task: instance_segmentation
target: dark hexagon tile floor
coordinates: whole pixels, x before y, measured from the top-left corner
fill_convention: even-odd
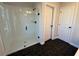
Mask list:
[[[56,40],[50,40],[46,41],[44,45],[40,45],[40,43],[34,45],[24,49],[16,52],[9,55],[7,56],[74,56],[78,48],[75,47],[71,45],[66,42],[63,41],[59,39],[54,39]]]

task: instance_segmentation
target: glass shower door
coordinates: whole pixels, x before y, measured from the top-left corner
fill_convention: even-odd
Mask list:
[[[21,48],[29,46],[35,44],[38,40],[37,41],[38,37],[38,19],[39,21],[38,16],[36,12],[37,11],[33,11],[33,8],[16,8],[14,12],[13,10],[14,20],[14,26],[16,35],[15,33],[16,40],[15,38],[14,42],[15,42],[14,46],[15,50],[19,48]]]
[[[36,30],[37,31],[36,29],[37,21],[35,17],[36,14],[35,13],[31,8],[27,8],[26,10],[25,8],[21,10],[23,11],[20,12],[19,18],[20,16],[21,26],[21,33],[23,38],[25,42],[27,42],[29,43],[27,44],[32,43],[34,42],[38,40],[35,38],[37,38],[36,34],[37,34]]]
[[[5,49],[6,50],[6,54],[8,54],[16,51],[24,48],[25,47],[35,44],[38,40],[37,41],[38,37],[38,20],[39,20],[37,15],[35,10],[34,12],[33,9],[34,8],[26,8],[22,7],[24,8],[20,7],[22,8],[18,7],[14,7],[8,6],[7,7],[5,6],[3,11],[2,20],[2,36]]]

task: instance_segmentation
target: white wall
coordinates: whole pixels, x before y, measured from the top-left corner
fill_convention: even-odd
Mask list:
[[[75,14],[76,12],[76,15],[73,22],[74,22],[74,26],[73,24],[74,27],[72,35],[72,44],[73,42],[75,46],[76,45],[79,49],[79,3],[77,3],[76,9]]]
[[[42,3],[40,2],[35,4],[36,8],[36,10],[37,8],[40,14],[39,17],[39,28],[38,31],[39,29],[38,35],[40,38],[38,40],[40,43],[43,42],[43,28],[42,24],[43,26],[42,14]]]
[[[35,7],[33,6],[37,3],[33,2],[3,2],[3,4],[12,6],[21,7]]]
[[[70,41],[67,42],[69,43],[78,48],[79,48],[79,3],[73,3],[69,2],[71,3],[67,2],[69,3],[61,3],[60,8],[61,10],[61,7],[66,7],[67,6],[71,8],[71,5],[74,9],[74,12],[72,16],[73,16],[72,24],[71,33],[71,37]],[[60,18],[60,20],[61,20],[61,19]],[[59,24],[60,24],[60,23],[59,22]],[[63,33],[63,35],[64,35],[64,34]]]

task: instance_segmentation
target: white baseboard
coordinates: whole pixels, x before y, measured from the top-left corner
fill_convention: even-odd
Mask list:
[[[59,37],[57,36],[53,38],[51,39],[53,40],[57,38]]]
[[[64,40],[62,41],[64,41],[75,47],[79,48],[79,46],[71,42]],[[61,38],[60,40],[62,40]]]
[[[59,40],[62,40],[78,48],[79,48],[79,45],[77,45],[71,42],[61,39]],[[54,38],[59,38],[59,36],[58,36]]]
[[[46,44],[45,43],[45,41],[39,43],[42,45]]]

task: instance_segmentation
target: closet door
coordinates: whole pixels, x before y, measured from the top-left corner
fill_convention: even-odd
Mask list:
[[[73,17],[74,19],[75,6],[69,5],[61,7],[60,12],[61,10],[60,17],[60,21],[59,34],[59,38],[65,41],[69,41],[67,42],[71,41],[72,34],[71,34],[73,26],[72,27]]]

